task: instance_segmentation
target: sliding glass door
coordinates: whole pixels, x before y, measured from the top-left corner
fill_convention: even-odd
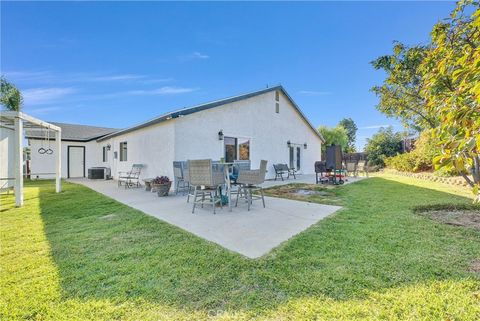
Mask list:
[[[231,163],[232,162],[237,159],[237,139],[232,137],[226,137],[224,138],[225,150],[225,162]]]
[[[290,146],[289,149],[289,167],[291,168],[295,168],[297,171],[301,169],[301,147],[299,146]]]

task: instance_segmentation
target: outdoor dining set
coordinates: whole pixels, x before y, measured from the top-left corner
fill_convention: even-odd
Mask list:
[[[262,159],[258,169],[251,169],[251,162],[247,160],[236,160],[232,162],[214,161],[210,159],[199,159],[201,160],[173,161],[174,184],[173,191],[175,195],[182,194],[186,196],[186,202],[192,202],[192,213],[194,213],[197,206],[211,205],[215,215],[217,206],[227,205],[231,212],[233,204],[232,196],[236,196],[235,207],[239,205],[239,200],[246,203],[249,211],[254,200],[261,200],[264,208],[265,202],[263,190],[261,184],[264,183],[267,170],[267,161]],[[141,187],[140,176],[143,164],[133,164],[130,172],[119,173],[118,185],[127,187]],[[157,192],[159,196],[168,195],[172,182],[166,176],[154,178],[143,179],[146,190]]]
[[[221,207],[226,204],[231,212],[233,206],[232,195],[236,195],[235,206],[238,206],[239,199],[245,200],[249,211],[253,201],[260,198],[265,208],[265,203],[263,191],[261,184],[265,181],[267,161],[262,160],[258,169],[251,169],[251,161],[237,161],[231,162],[213,161],[210,159],[202,160],[191,160],[184,162],[173,162],[175,185],[174,189],[176,194],[183,193],[187,195],[187,203],[192,197],[192,213],[194,213],[197,205],[203,207],[205,203],[212,205],[215,214],[217,204]],[[261,195],[256,195],[257,191]]]

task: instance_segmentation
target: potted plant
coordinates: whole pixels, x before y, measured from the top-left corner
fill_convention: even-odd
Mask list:
[[[151,183],[157,192],[158,196],[168,196],[169,191],[171,187],[172,182],[170,180],[167,176],[162,176],[158,177],[157,175],[157,177],[153,179]]]

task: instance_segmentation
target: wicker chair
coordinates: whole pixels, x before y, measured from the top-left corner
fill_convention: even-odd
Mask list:
[[[237,183],[240,184],[237,193],[236,203],[235,206],[238,206],[238,199],[243,196],[246,200],[248,205],[248,210],[249,210],[253,200],[258,199],[262,199],[263,206],[265,209],[265,204],[263,188],[260,186],[265,180],[267,164],[267,160],[262,160],[260,164],[260,168],[258,170],[254,170],[240,171],[238,176]],[[252,193],[256,191],[260,191],[260,196],[254,195]]]
[[[201,204],[202,208],[204,204],[208,204],[212,205],[214,215],[216,212],[216,205],[219,203],[222,207],[222,202],[220,188],[225,181],[223,172],[213,170],[211,159],[207,159],[203,160],[188,160],[189,180],[190,185],[194,187],[192,213],[194,213],[197,204]]]
[[[230,175],[230,179],[233,183],[235,185],[239,175],[240,170],[241,171],[250,170],[251,168],[251,161],[249,160],[234,160],[234,163],[232,168],[232,172]]]

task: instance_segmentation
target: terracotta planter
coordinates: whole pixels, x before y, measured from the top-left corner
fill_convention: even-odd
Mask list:
[[[152,184],[152,188],[154,188],[157,193],[159,197],[166,196],[168,196],[169,191],[171,187],[172,182],[168,182],[170,183],[162,184]]]

